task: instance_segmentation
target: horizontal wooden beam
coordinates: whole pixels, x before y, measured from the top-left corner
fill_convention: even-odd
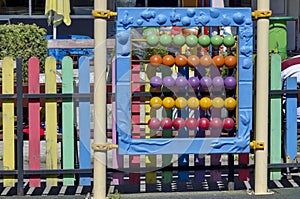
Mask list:
[[[94,39],[75,39],[77,40],[69,39],[58,39],[54,40],[48,40],[48,47],[49,49],[54,48],[68,49],[73,48],[94,48]],[[107,48],[115,48],[115,39],[107,39]]]

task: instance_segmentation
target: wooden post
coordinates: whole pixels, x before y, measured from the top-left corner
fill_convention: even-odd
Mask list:
[[[95,56],[94,61],[94,103],[95,117],[94,136],[94,140],[95,144],[106,144],[106,58],[106,37],[107,23],[106,19],[95,18],[94,28],[95,30],[94,36],[95,40],[94,52]],[[106,152],[95,151],[94,154],[94,199],[106,199]],[[107,1],[101,1],[94,1],[94,10],[107,10]]]

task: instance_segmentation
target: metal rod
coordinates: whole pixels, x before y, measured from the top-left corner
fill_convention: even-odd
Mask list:
[[[17,89],[16,87],[17,95],[17,138],[18,136],[17,143],[17,154],[16,152],[17,158],[17,165],[18,173],[17,180],[18,178],[17,185],[17,195],[22,196],[24,195],[24,189],[23,184],[24,176],[23,155],[23,109],[22,88],[22,59],[17,57],[16,62],[17,65],[16,70],[16,79]]]
[[[32,0],[29,0],[29,16],[32,16]]]

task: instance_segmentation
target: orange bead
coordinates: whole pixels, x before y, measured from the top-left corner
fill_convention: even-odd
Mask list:
[[[188,65],[191,67],[196,67],[200,62],[199,57],[195,55],[190,55],[188,58]]]
[[[150,61],[151,65],[156,66],[158,66],[163,63],[161,62],[163,61],[160,55],[154,55],[150,57]]]
[[[200,59],[200,65],[201,65],[206,68],[210,66],[212,64],[212,60],[210,56],[208,55],[203,55]]]
[[[227,56],[225,58],[225,64],[228,68],[232,68],[236,67],[237,63],[237,58],[235,56],[231,55]]]
[[[182,67],[186,66],[188,62],[186,57],[183,55],[178,55],[177,57],[176,55],[175,62],[178,67]]]
[[[163,57],[162,63],[165,65],[170,67],[174,65],[175,63],[175,58],[171,55],[167,55]]]
[[[221,67],[225,64],[225,60],[223,56],[219,55],[213,57],[213,61],[216,66],[220,68]]]

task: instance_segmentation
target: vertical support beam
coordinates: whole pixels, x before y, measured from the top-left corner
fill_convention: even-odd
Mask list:
[[[16,79],[17,89],[16,87],[17,95],[17,145],[17,167],[18,171],[17,184],[17,193],[20,197],[24,195],[24,188],[23,184],[24,176],[23,152],[23,110],[22,83],[22,59],[17,57],[16,62],[17,66],[16,71]]]
[[[106,143],[106,77],[106,36],[107,24],[106,19],[95,18],[94,23],[94,35],[95,41],[94,52],[95,56],[94,61],[94,103],[95,117],[94,136],[94,140],[95,144],[102,144]],[[106,198],[106,152],[95,151],[94,154],[94,199],[102,199]],[[107,1],[101,1],[94,1],[94,10],[107,10]]]
[[[257,142],[264,142],[264,150],[255,150],[255,194],[259,195],[268,193],[267,181],[268,177],[268,172],[267,168],[268,164],[268,108],[267,103],[268,105],[269,81],[269,53],[268,49],[269,43],[269,18],[259,18],[257,21],[257,66],[259,66],[259,70],[256,70],[256,106],[255,115],[256,119],[255,134],[255,138]],[[257,5],[257,11],[269,10],[269,0],[258,0]]]

